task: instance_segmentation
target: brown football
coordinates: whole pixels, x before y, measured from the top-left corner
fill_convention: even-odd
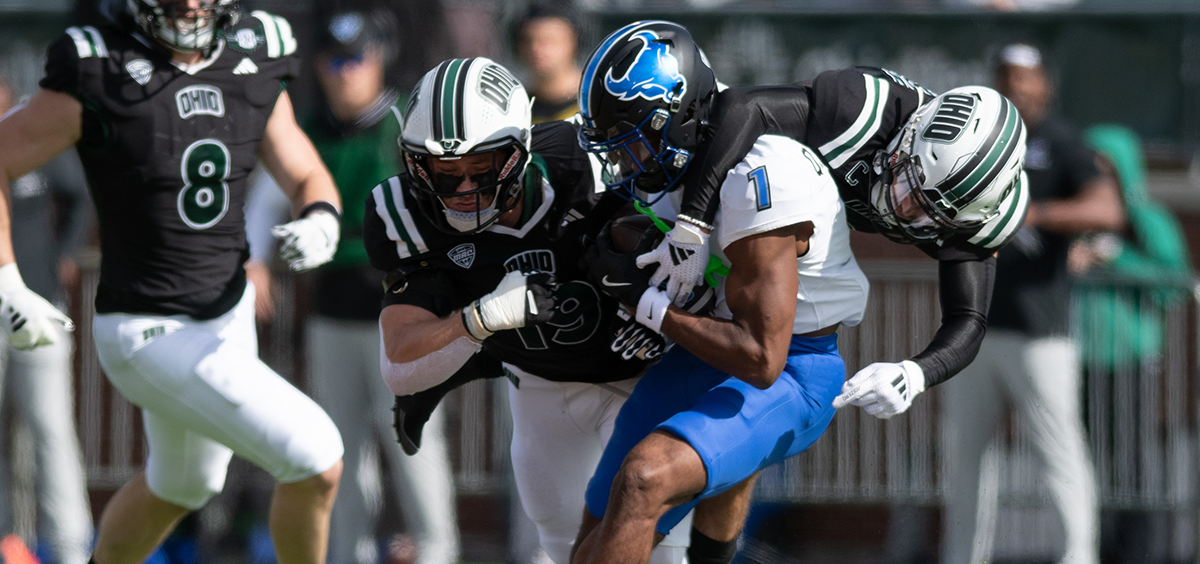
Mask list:
[[[649,216],[639,213],[634,214],[620,217],[614,220],[610,230],[611,236],[615,250],[622,253],[630,252],[635,248],[645,232],[649,229],[653,229],[657,234],[655,245],[664,234],[656,227]],[[663,220],[669,227],[673,227],[673,221]]]

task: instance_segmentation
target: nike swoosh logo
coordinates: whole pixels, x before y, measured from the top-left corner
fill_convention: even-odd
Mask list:
[[[602,285],[609,287],[614,287],[629,286],[633,283],[628,283],[610,282],[607,275],[605,275],[602,280]]]

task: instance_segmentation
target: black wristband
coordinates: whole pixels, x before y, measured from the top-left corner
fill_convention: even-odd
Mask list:
[[[321,211],[328,212],[340,221],[341,217],[340,212],[336,206],[328,201],[320,200],[307,204],[299,213],[298,218],[304,218],[313,213]]]

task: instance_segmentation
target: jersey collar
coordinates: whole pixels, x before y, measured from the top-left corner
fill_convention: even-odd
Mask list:
[[[225,47],[225,42],[223,38],[216,39],[216,46],[206,58],[200,62],[191,65],[187,64],[178,63],[172,60],[170,64],[190,75],[195,75],[200,71],[212,65],[221,55]]]
[[[494,233],[522,238],[532,230],[535,226],[539,225],[548,212],[555,198],[555,193],[551,187],[547,179],[542,178],[541,183],[542,193],[541,204],[528,220],[523,223],[519,228],[507,227],[494,223],[486,230]]]

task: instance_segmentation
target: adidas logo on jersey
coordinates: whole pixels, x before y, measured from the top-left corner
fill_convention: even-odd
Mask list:
[[[247,57],[237,64],[232,71],[233,74],[238,75],[243,75],[256,74],[259,70],[256,64],[251,59]]]

